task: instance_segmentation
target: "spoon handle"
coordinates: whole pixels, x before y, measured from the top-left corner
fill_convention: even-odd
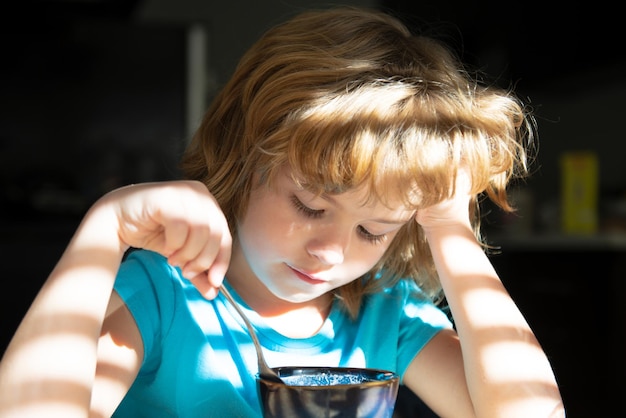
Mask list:
[[[282,381],[275,371],[269,367],[265,360],[260,343],[251,323],[239,306],[234,300],[232,296],[225,286],[222,283],[220,290],[235,309],[244,322],[256,349],[259,367],[259,372],[260,376],[266,379],[282,383]]]

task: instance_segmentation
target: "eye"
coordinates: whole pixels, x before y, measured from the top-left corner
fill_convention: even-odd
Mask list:
[[[296,210],[301,213],[305,216],[309,218],[320,218],[324,214],[325,210],[317,210],[306,206],[297,196],[293,195],[290,197],[290,201]],[[377,235],[373,234],[363,227],[358,225],[357,230],[360,237],[364,240],[370,243],[375,244],[379,244],[384,242],[387,238],[386,234]]]
[[[361,226],[358,226],[358,231],[362,238],[369,242],[374,243],[372,244],[377,244],[381,243],[385,241],[387,237],[385,234],[380,235],[376,235],[371,233],[366,229]]]
[[[323,210],[318,210],[312,209],[303,204],[295,195],[292,195],[290,199],[291,202],[296,209],[298,211],[307,217],[312,218],[317,218],[321,217],[324,212]]]

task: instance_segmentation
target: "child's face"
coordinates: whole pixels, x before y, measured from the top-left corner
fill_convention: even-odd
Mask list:
[[[393,210],[378,202],[364,205],[368,190],[362,188],[337,195],[325,195],[320,197],[297,186],[285,169],[277,178],[272,188],[263,185],[252,192],[247,212],[238,226],[239,251],[248,265],[252,278],[257,278],[277,297],[292,302],[303,302],[308,301],[354,280],[369,271],[380,259],[401,227],[414,219],[414,212],[399,204]]]

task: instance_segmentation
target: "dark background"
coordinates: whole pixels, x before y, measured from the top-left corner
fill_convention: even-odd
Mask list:
[[[0,294],[0,347],[3,351],[17,324],[64,248],[86,208],[99,196],[115,187],[135,182],[177,178],[177,161],[197,120],[189,96],[199,91],[205,105],[231,72],[238,58],[266,27],[303,8],[327,5],[323,2],[299,0],[233,0],[226,2],[194,0],[53,0],[5,2],[0,17],[0,44],[3,56],[0,73],[0,248],[5,260],[4,289]],[[417,30],[434,30],[470,64],[482,70],[496,84],[515,87],[521,97],[534,108],[539,128],[539,152],[532,177],[523,187],[524,209],[517,218],[504,217],[496,210],[485,219],[487,234],[503,250],[491,258],[552,360],[571,418],[608,416],[610,411],[621,410],[620,397],[626,387],[624,324],[626,226],[626,143],[623,128],[626,90],[623,23],[616,6],[598,1],[578,8],[571,4],[558,6],[534,0],[520,3],[448,0],[430,1],[354,0],[342,4],[361,4],[394,12]],[[560,225],[560,157],[565,151],[594,151],[600,163],[599,229],[595,235],[563,235]],[[191,27],[201,25],[206,36],[206,55],[199,84],[189,84],[190,68],[187,51]]]

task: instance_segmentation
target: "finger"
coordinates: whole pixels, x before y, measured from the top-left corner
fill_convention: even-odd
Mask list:
[[[455,190],[457,195],[467,195],[471,194],[472,182],[471,178],[471,174],[467,168],[463,167],[457,171],[457,173],[455,186]]]
[[[211,285],[207,277],[207,273],[204,272],[197,275],[190,279],[190,281],[202,295],[205,298],[210,300],[215,298],[219,291],[219,289]]]
[[[217,243],[221,238],[219,231],[212,231],[208,225],[196,226],[190,228],[186,241],[181,248],[177,249],[175,253],[171,255],[170,262],[181,267],[184,277],[193,277],[209,268],[215,258],[217,251]]]
[[[215,288],[219,288],[221,285],[227,272],[230,262],[232,251],[232,238],[229,232],[224,235],[220,245],[219,251],[211,266],[207,272],[207,278],[210,284]]]
[[[167,257],[172,265],[178,265],[179,260],[176,258],[176,254],[180,249],[184,247],[186,242],[187,242],[190,231],[189,225],[185,221],[179,220],[168,221],[163,227],[164,231],[164,247],[161,251],[163,255]]]
[[[227,271],[231,256],[232,239],[229,233],[224,235],[220,247],[220,249],[211,266],[207,271],[196,275],[190,279],[192,283],[205,298],[210,300],[215,298],[223,281]]]
[[[185,247],[190,246],[188,251],[184,250],[187,254],[189,259],[183,267],[183,275],[186,277],[193,277],[198,274],[215,268],[224,275],[230,259],[231,245],[231,235],[225,219],[221,227],[214,227],[208,232],[209,236],[205,236],[204,231],[200,232],[192,232],[188,241]],[[222,276],[214,287],[218,287],[221,284]],[[202,248],[197,254],[195,253],[197,248]]]

